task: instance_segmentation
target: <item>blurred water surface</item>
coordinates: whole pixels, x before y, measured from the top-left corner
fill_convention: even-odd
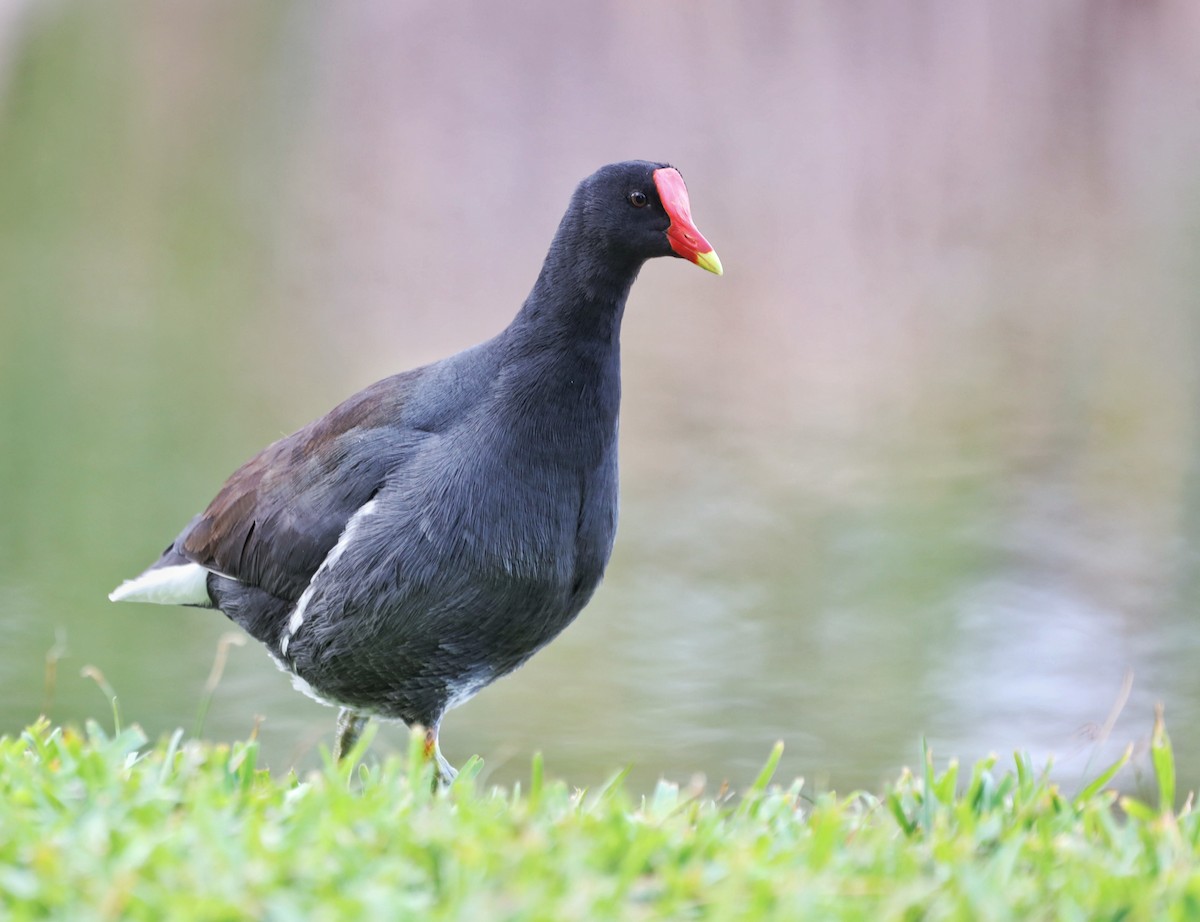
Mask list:
[[[818,2],[525,4],[497,19],[485,3],[91,3],[0,0],[0,731],[16,732],[47,707],[55,720],[108,719],[108,702],[79,669],[94,664],[117,690],[124,715],[156,733],[192,724],[219,637],[232,627],[217,613],[108,604],[107,590],[148,564],[239,462],[372,380],[470,345],[506,325],[527,291],[574,183],[600,164],[632,156],[673,161],[688,178],[695,218],[728,267],[719,281],[677,261],[649,264],[634,290],[623,331],[622,526],[606,583],[579,621],[528,665],[446,718],[443,743],[453,761],[481,752],[495,781],[519,779],[539,748],[553,772],[583,786],[630,762],[636,784],[695,773],[746,784],[777,738],[788,744],[783,771],[842,789],[874,785],[917,756],[922,735],[942,758],[1021,748],[1056,759],[1065,782],[1149,731],[1153,702],[1164,701],[1186,784],[1200,783],[1200,565],[1200,398],[1196,367],[1200,273],[1200,8],[1190,1],[912,4]],[[204,730],[211,738],[244,738],[257,721],[273,767],[312,764],[334,714],[295,694],[257,646],[234,649]],[[66,646],[48,699],[44,658],[58,638]],[[1129,672],[1134,689],[1111,727],[1105,727]],[[399,731],[386,730],[376,748],[401,746]]]

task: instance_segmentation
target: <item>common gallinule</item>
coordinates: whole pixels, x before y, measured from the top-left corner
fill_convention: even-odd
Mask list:
[[[633,161],[605,166],[578,184],[529,296],[509,326],[495,338],[447,358],[376,382],[313,423],[267,447],[232,475],[205,511],[190,522],[151,568],[111,592],[110,599],[217,608],[261,642],[298,688],[324,703],[341,707],[335,753],[344,755],[370,715],[425,727],[427,752],[446,781],[455,774],[437,746],[438,727],[445,712],[524,662],[570,623],[594,593],[609,559],[616,527],[620,324],[630,287],[646,259],[675,254],[720,275],[721,261],[693,224],[683,177],[668,164]]]

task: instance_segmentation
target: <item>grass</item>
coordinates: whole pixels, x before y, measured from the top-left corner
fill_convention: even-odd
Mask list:
[[[374,919],[555,920],[722,919],[1003,920],[1058,919],[1167,920],[1200,918],[1200,823],[1189,799],[1176,810],[1171,744],[1159,719],[1150,746],[1159,792],[1153,803],[1121,797],[1108,787],[1124,758],[1071,798],[1020,755],[1011,770],[999,771],[993,758],[962,774],[956,765],[937,773],[927,752],[920,772],[906,773],[880,796],[823,794],[807,801],[799,781],[782,786],[771,782],[782,748],[777,746],[756,783],[742,794],[713,796],[663,783],[646,799],[631,799],[619,776],[597,791],[577,791],[548,778],[536,757],[527,789],[480,789],[478,761],[469,762],[452,788],[435,792],[416,736],[409,757],[362,764],[364,740],[346,765],[331,763],[303,777],[275,777],[257,766],[255,741],[220,746],[175,735],[151,745],[136,726],[109,733],[93,722],[81,731],[39,722],[18,737],[0,737],[0,916],[7,919]]]

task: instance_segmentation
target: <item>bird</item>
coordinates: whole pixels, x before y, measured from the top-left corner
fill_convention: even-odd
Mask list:
[[[333,754],[342,760],[372,716],[423,728],[425,757],[435,763],[434,782],[450,783],[457,773],[441,752],[438,733],[445,712],[521,665],[571,623],[593,596],[608,564],[617,528],[621,322],[631,287],[647,259],[680,257],[719,276],[721,260],[693,223],[688,193],[680,172],[668,163],[629,161],[605,165],[577,185],[530,293],[509,325],[489,340],[437,361],[380,380],[347,399],[321,418],[268,446],[233,473],[203,512],[193,518],[149,568],[111,591],[110,600],[215,608],[261,643],[298,690],[339,709]]]

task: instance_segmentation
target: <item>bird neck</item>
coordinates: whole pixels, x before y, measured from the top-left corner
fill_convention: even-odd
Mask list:
[[[536,349],[556,348],[567,349],[606,347],[616,352],[619,348],[620,325],[628,295],[644,260],[605,247],[589,237],[573,210],[563,218],[532,290],[510,328],[515,338]]]
[[[641,264],[587,245],[568,215],[556,236],[535,285],[519,313],[502,337],[504,356],[496,390],[505,424],[514,432],[533,425],[537,431],[519,442],[526,452],[538,451],[561,467],[563,459],[598,466],[614,452],[620,400],[620,327],[626,300]]]

